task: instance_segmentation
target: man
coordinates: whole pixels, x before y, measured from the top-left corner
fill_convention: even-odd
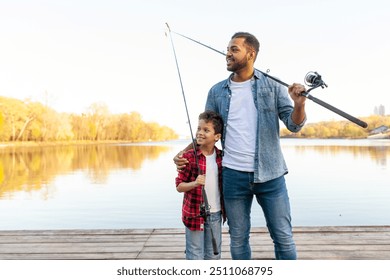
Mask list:
[[[229,78],[214,85],[209,91],[206,103],[206,110],[212,110],[222,115],[224,122],[222,145],[224,154],[223,159],[223,192],[231,242],[230,247],[232,259],[251,259],[251,249],[249,244],[251,207],[254,195],[262,208],[270,235],[273,240],[276,259],[297,259],[295,244],[293,240],[289,199],[284,177],[288,172],[281,149],[279,134],[279,118],[291,132],[298,132],[304,124],[306,119],[305,108],[305,97],[300,94],[305,91],[304,85],[296,84],[289,86],[288,91],[281,85],[270,79],[253,67],[259,51],[259,42],[251,33],[239,32],[233,35],[228,45],[226,54],[227,70],[232,72]],[[179,169],[187,163],[179,154],[173,159]],[[293,106],[289,96],[293,101]]]

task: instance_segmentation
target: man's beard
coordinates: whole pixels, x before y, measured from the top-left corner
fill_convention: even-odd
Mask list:
[[[234,62],[229,66],[227,66],[227,70],[232,72],[236,72],[242,69],[244,69],[247,65],[247,61],[245,57],[242,60],[238,61],[234,60]]]

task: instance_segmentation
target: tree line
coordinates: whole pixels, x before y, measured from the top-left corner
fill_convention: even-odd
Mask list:
[[[173,129],[166,126],[162,126],[154,122],[147,122],[143,121],[142,117],[138,112],[134,112],[118,114],[111,114],[105,104],[95,103],[90,106],[85,113],[79,114],[59,113],[42,103],[29,100],[22,101],[14,98],[4,97],[0,97],[0,141],[6,142],[23,141],[39,141],[43,142],[50,141],[127,141],[132,142],[155,141],[165,141],[179,138],[177,134]]]
[[[368,127],[364,129],[357,125],[351,122],[347,121],[327,121],[315,123],[308,123],[302,128],[300,132],[296,133],[292,133],[285,128],[281,128],[281,136],[284,137],[316,138],[353,138],[351,139],[365,138],[370,135],[370,132],[374,129],[381,126],[385,126],[390,127],[390,116],[372,115],[361,119],[367,123]]]
[[[14,98],[0,97],[0,142],[31,141],[43,142],[50,141],[127,141],[132,142],[155,141],[164,141],[177,139],[178,135],[174,130],[166,126],[162,126],[154,122],[145,122],[140,114],[136,112],[117,114],[111,114],[105,104],[95,103],[90,106],[85,113],[79,114],[60,113],[41,103],[28,100],[22,101]],[[286,128],[281,128],[281,137],[321,138],[364,138],[368,136],[371,130],[382,125],[390,127],[390,116],[373,115],[362,119],[368,123],[368,128],[364,129],[348,121],[330,121],[306,124],[299,133],[291,133]]]

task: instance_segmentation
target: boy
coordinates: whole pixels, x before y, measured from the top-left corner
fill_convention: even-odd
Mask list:
[[[186,259],[221,259],[221,219],[225,220],[223,205],[222,190],[222,152],[214,145],[222,137],[223,123],[221,116],[212,111],[205,111],[199,115],[197,132],[196,133],[197,149],[195,154],[193,148],[183,154],[183,155],[189,162],[186,167],[179,172],[176,178],[176,188],[178,192],[184,192],[184,196],[182,210],[182,220],[186,228]],[[206,224],[201,214],[201,205],[204,201],[202,194],[202,186],[204,186],[209,205],[210,214],[207,218]],[[211,232],[211,227],[216,241],[218,251],[218,255],[214,255],[213,250]],[[198,174],[198,168],[195,156],[198,157],[199,168],[201,174]]]

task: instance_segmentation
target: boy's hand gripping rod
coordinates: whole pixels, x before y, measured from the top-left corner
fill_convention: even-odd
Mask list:
[[[170,38],[173,51],[180,83],[183,98],[187,116],[187,119],[190,131],[196,164],[199,176],[201,174],[201,170],[199,166],[199,163],[197,155],[195,139],[194,139],[190,120],[188,108],[185,96],[184,89],[182,81],[179,67],[175,49],[173,41],[171,34],[170,33]],[[203,218],[205,224],[210,214],[210,206],[208,202],[207,196],[204,185],[201,185],[202,191],[203,202],[200,206],[200,214],[199,216]],[[214,256],[219,254],[217,244],[214,235],[212,227],[210,226],[211,237]],[[167,23],[169,34],[171,31]]]
[[[312,87],[307,91],[302,93],[302,95],[316,103],[343,117],[356,124],[364,128],[368,127],[367,123],[355,117],[350,115],[343,111],[317,98],[312,96],[309,92],[314,89],[318,87],[326,87],[328,86],[321,80],[321,76],[317,74],[319,73],[314,72],[317,76],[313,78],[312,74],[308,73],[306,77],[307,79],[310,76],[315,82],[312,83]],[[191,38],[176,32],[172,31],[167,23],[166,24],[170,33],[173,33],[196,43],[214,51],[225,56],[227,55],[223,52],[211,47]],[[289,87],[288,84],[272,76],[257,69],[256,70],[260,72],[267,77],[271,79],[284,86]]]

